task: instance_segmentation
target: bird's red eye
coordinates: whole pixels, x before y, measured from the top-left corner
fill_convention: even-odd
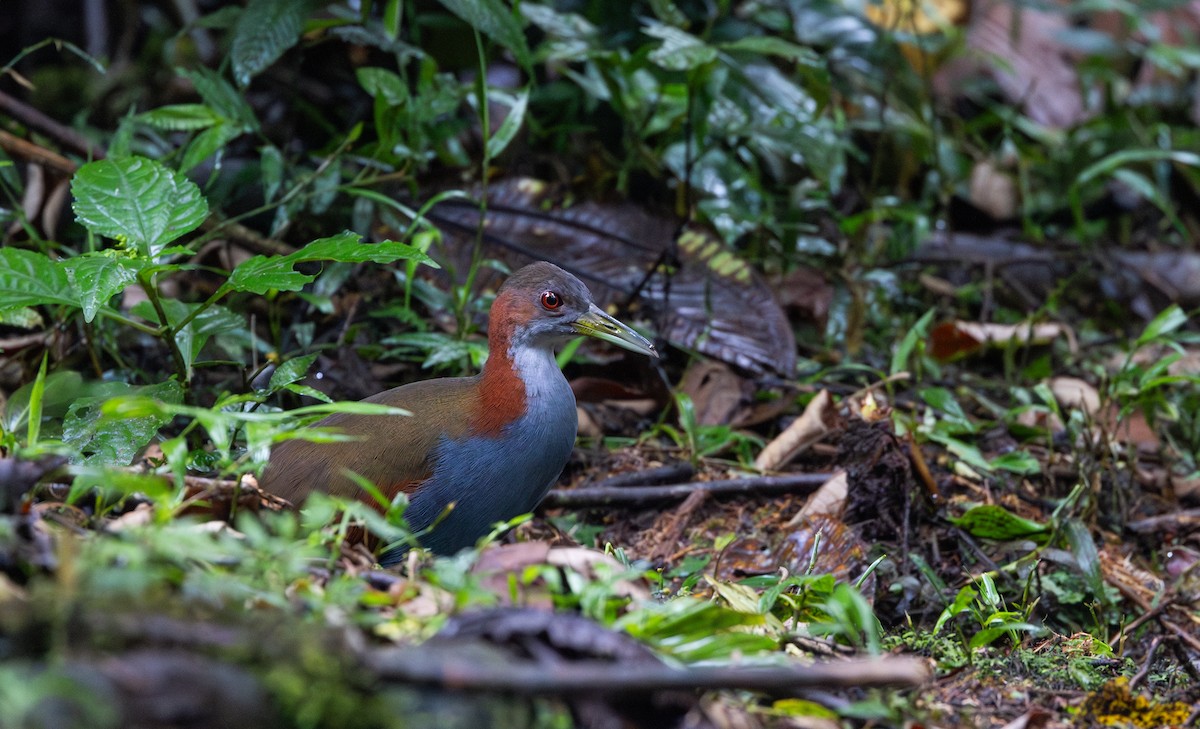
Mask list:
[[[561,307],[563,302],[562,297],[557,293],[553,291],[546,291],[541,294],[541,303],[544,308],[548,310],[555,310]]]

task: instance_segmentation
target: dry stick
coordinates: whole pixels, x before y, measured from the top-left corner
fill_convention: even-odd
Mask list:
[[[5,93],[0,92],[0,113],[4,113],[29,128],[44,134],[81,155],[90,159],[102,159],[105,155],[105,151],[77,132],[32,107]]]
[[[575,508],[613,505],[634,506],[685,498],[697,491],[705,491],[712,495],[735,494],[760,494],[805,493],[813,491],[831,477],[832,473],[808,473],[779,476],[769,476],[657,486],[626,486],[614,488],[594,487],[570,489],[557,489],[549,491],[541,506]]]
[[[596,482],[586,488],[612,488],[656,485],[674,483],[693,477],[696,469],[689,462],[679,462],[633,472],[624,473],[609,477]]]
[[[1126,528],[1134,532],[1145,533],[1173,530],[1180,530],[1200,524],[1200,509],[1187,509],[1126,523]]]
[[[855,688],[889,686],[918,686],[927,682],[931,675],[928,662],[923,659],[897,657],[810,665],[678,668],[664,665],[636,665],[608,662],[554,664],[545,666],[525,666],[511,662],[493,666],[468,656],[447,656],[440,660],[431,660],[429,653],[401,648],[377,650],[365,657],[368,667],[383,680],[451,687],[458,690],[508,692],[525,695],[569,695],[576,692],[597,693],[644,694],[665,690],[740,689],[789,693],[806,688]]]

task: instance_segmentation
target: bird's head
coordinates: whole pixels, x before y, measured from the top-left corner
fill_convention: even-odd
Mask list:
[[[510,346],[553,347],[581,334],[611,342],[626,349],[654,357],[659,356],[653,344],[626,325],[605,312],[596,305],[587,287],[575,276],[550,263],[537,261],[515,272],[501,287],[492,306],[490,328],[492,336],[504,338]]]

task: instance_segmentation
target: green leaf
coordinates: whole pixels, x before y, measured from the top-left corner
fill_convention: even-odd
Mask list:
[[[361,67],[356,72],[357,80],[363,90],[377,100],[389,106],[400,106],[409,101],[410,97],[408,86],[398,74],[388,69],[376,67]]]
[[[1082,185],[1100,176],[1108,174],[1121,167],[1131,163],[1165,161],[1195,167],[1200,167],[1200,155],[1193,152],[1176,150],[1146,149],[1136,149],[1119,151],[1105,157],[1083,170],[1077,177],[1076,185]]]
[[[287,291],[299,290],[316,276],[295,271],[294,266],[298,263],[308,261],[332,261],[350,263],[364,262],[389,263],[399,260],[411,260],[437,267],[433,260],[415,247],[400,242],[386,241],[375,244],[362,243],[359,235],[348,231],[340,235],[316,240],[296,252],[283,256],[254,256],[238,265],[225,285],[229,290],[254,293],[261,295],[272,289]]]
[[[479,32],[513,53],[519,65],[526,69],[531,67],[530,53],[520,21],[512,8],[507,6],[500,0],[440,0],[442,5]]]
[[[242,87],[248,86],[252,78],[275,62],[282,54],[298,42],[313,3],[305,0],[251,0],[239,19],[234,29],[230,54],[234,79]]]
[[[208,206],[198,187],[180,173],[169,169],[160,163],[139,156],[114,160],[102,160],[89,163],[79,169],[72,181],[72,192],[75,197],[74,209],[79,222],[91,231],[123,242],[144,256],[153,258],[170,243],[198,227],[208,214]]]
[[[820,68],[822,65],[820,56],[810,48],[804,47],[774,36],[746,36],[731,42],[723,43],[718,46],[721,50],[736,52],[748,52],[763,55],[773,55],[814,68]]]
[[[124,383],[110,383],[104,395],[79,399],[72,403],[63,422],[63,442],[73,449],[72,462],[93,465],[107,465],[128,466],[134,457],[172,418],[167,413],[150,413],[135,418],[117,418],[103,414],[103,404],[112,397],[134,395],[152,397],[167,403],[178,403],[182,401],[182,388],[175,381],[168,381],[160,384],[146,387],[132,387]]]
[[[303,379],[318,355],[312,354],[291,359],[279,365],[270,378],[268,390],[272,392]]]
[[[889,374],[895,375],[905,370],[908,365],[909,359],[919,343],[927,338],[930,324],[936,312],[936,309],[930,309],[910,328],[901,342],[894,351],[890,366]]]
[[[1096,544],[1087,525],[1078,519],[1070,518],[1063,525],[1063,531],[1078,566],[1095,598],[1105,604],[1111,603],[1106,586],[1106,581],[1103,573],[1101,561]]]
[[[53,417],[65,413],[68,406],[85,391],[81,375],[73,371],[60,371],[48,375],[45,379],[41,406],[43,417]],[[9,398],[4,408],[4,416],[0,423],[5,431],[12,433],[27,426],[32,409],[34,383],[29,383],[17,389]]]
[[[45,351],[37,374],[30,392],[29,405],[29,415],[27,431],[27,445],[35,446],[39,439],[43,408],[43,400],[45,392],[47,361],[48,363],[48,351]]]
[[[1135,343],[1135,347],[1141,347],[1180,328],[1188,321],[1188,315],[1176,304],[1172,304],[1159,313],[1146,327]]]
[[[47,305],[64,305],[78,307],[79,303],[63,267],[43,254],[37,252],[13,248],[0,248],[0,300],[5,310],[19,307]]]
[[[226,123],[222,123],[206,130],[195,137],[187,147],[179,164],[179,172],[187,172],[220,150],[229,142],[242,134],[243,130],[233,125]]]
[[[959,590],[953,603],[945,608],[940,615],[934,627],[933,633],[937,634],[948,620],[970,610],[973,603],[978,596],[978,593],[972,585],[966,585]]]
[[[245,326],[242,318],[222,306],[187,303],[172,299],[162,299],[160,303],[168,319],[167,325],[174,328],[195,310],[203,308],[201,312],[175,335],[175,342],[184,358],[187,368],[187,378],[191,379],[192,365],[211,336],[239,331]],[[155,308],[150,301],[142,301],[132,308],[131,313],[153,322],[160,323]]]
[[[665,69],[675,71],[691,70],[710,63],[717,59],[718,49],[708,45],[698,38],[680,29],[653,20],[642,31],[648,35],[662,40],[661,45],[649,53],[649,60]]]
[[[494,134],[488,138],[486,148],[489,159],[494,159],[500,155],[516,135],[523,123],[529,98],[529,91],[527,87],[521,91],[512,102],[508,113]]]
[[[192,103],[163,106],[153,110],[139,114],[134,118],[155,128],[169,131],[193,131],[208,128],[222,123],[226,120],[206,104],[196,104]]]
[[[201,67],[194,69],[179,69],[178,73],[189,80],[206,104],[212,108],[223,118],[235,122],[247,131],[255,131],[258,127],[257,120],[252,109],[233,86],[213,70]]]
[[[1014,450],[1003,454],[991,460],[991,464],[994,469],[1006,471],[1022,475],[1032,475],[1041,473],[1041,465],[1037,458],[1027,451]]]
[[[30,330],[42,328],[45,324],[41,315],[34,309],[30,307],[17,307],[9,309],[0,309],[0,325]]]
[[[137,280],[138,273],[152,263],[146,258],[132,258],[109,255],[110,252],[97,252],[79,256],[63,262],[67,277],[75,290],[86,321],[91,322],[101,306],[105,305],[110,298]]]
[[[284,161],[281,151],[275,145],[266,145],[260,149],[260,170],[263,186],[264,201],[269,202],[274,201],[281,187],[284,176]]]
[[[1000,505],[989,504],[974,507],[958,518],[950,517],[949,521],[973,536],[997,540],[1009,540],[1043,534],[1049,532],[1049,527],[1040,523],[1017,516]]]

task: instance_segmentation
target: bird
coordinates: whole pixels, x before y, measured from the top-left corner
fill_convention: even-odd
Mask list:
[[[347,474],[354,473],[373,482],[390,501],[402,492],[409,498],[403,516],[421,546],[439,555],[452,555],[475,544],[499,523],[533,510],[559,476],[573,449],[578,428],[575,397],[555,358],[555,348],[579,335],[594,337],[656,359],[659,355],[653,343],[597,306],[588,288],[575,276],[550,262],[538,261],[515,271],[500,287],[491,306],[488,333],[489,355],[479,375],[417,381],[373,395],[364,401],[404,408],[411,416],[332,414],[313,425],[339,431],[351,439],[325,443],[292,438],[273,447],[260,483],[265,490],[298,505],[315,490],[380,506]],[[384,552],[379,559],[385,567],[399,562],[409,549],[401,544]]]

